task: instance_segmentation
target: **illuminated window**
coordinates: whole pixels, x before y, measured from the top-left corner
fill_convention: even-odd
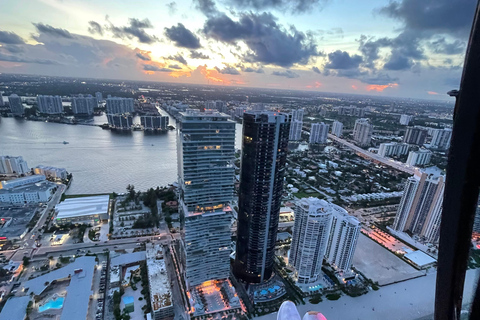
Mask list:
[[[185,185],[191,185],[191,181],[185,181]]]
[[[221,149],[221,146],[216,146],[216,149]]]

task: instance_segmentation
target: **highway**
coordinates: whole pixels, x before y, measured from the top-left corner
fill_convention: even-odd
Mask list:
[[[367,151],[343,139],[337,137],[331,134],[328,134],[328,138],[349,148],[353,150],[358,154],[361,154],[364,158],[379,162],[394,169],[413,175],[415,172],[415,168],[408,166],[405,164],[401,163],[385,158],[373,153]]]

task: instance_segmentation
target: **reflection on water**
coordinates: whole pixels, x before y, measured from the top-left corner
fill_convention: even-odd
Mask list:
[[[65,168],[73,174],[74,178],[68,194],[84,194],[114,192],[124,192],[127,184],[134,184],[137,190],[144,190],[151,187],[162,186],[176,181],[177,177],[176,144],[176,131],[171,131],[161,134],[145,134],[141,131],[123,133],[104,130],[95,126],[73,125],[28,121],[12,118],[0,118],[0,155],[22,155],[31,168],[41,164]],[[241,140],[241,125],[237,124],[237,149]],[[104,123],[103,119],[95,117],[95,123]],[[175,125],[175,119],[170,119],[171,124]],[[67,140],[69,144],[62,143]]]

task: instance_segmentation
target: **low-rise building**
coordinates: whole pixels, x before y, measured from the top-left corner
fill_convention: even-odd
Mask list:
[[[51,198],[56,189],[56,185],[47,181],[43,181],[38,183],[20,186],[15,188],[8,188],[0,189],[0,203],[18,204],[37,203],[48,202]]]
[[[76,198],[69,198],[55,206],[56,213],[55,222],[58,225],[83,223],[98,224],[105,220],[108,220],[109,214],[109,195],[103,195],[99,196],[95,196]]]
[[[47,178],[43,175],[34,175],[32,176],[24,177],[11,180],[3,181],[0,182],[0,189],[12,189],[23,186],[33,184],[47,180],[45,179]]]
[[[174,316],[174,310],[168,275],[162,247],[159,245],[154,245],[148,242],[147,247],[146,258],[148,274],[150,294],[151,296],[151,307],[153,315],[153,319],[158,320],[166,319]]]
[[[53,179],[56,180],[63,180],[67,179],[67,173],[66,169],[40,165],[35,168],[34,169],[34,173],[37,175],[43,175],[47,178]]]

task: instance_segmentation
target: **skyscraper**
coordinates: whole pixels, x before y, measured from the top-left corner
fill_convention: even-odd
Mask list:
[[[237,232],[236,258],[234,265],[234,273],[236,277],[248,283],[258,283],[270,278],[273,270],[275,246],[283,187],[283,181],[287,154],[290,119],[290,115],[276,112],[245,112],[243,119],[243,141],[239,195],[239,206]]]
[[[444,128],[446,129],[436,129],[433,131],[432,138],[430,145],[430,147],[437,149],[444,150],[445,150],[449,149],[452,133],[452,129],[448,128]]]
[[[234,169],[233,165],[235,146],[235,123],[225,114],[214,111],[199,112],[195,109],[180,113],[181,119],[178,130],[177,149],[178,154],[177,158],[180,190],[179,198],[180,202],[180,209],[185,218],[184,241],[186,268],[186,279],[188,287],[193,287],[210,280],[228,278],[230,270],[230,248],[231,236],[230,231],[231,219],[229,203],[232,201],[234,188]]]
[[[37,98],[38,109],[40,113],[47,114],[60,114],[64,112],[61,96],[38,95]]]
[[[400,121],[399,121],[401,125],[407,125],[413,120],[413,116],[411,115],[402,114],[400,117]]]
[[[15,157],[13,156],[0,156],[0,173],[5,174],[14,174],[12,173],[20,174],[24,174],[30,171],[30,169],[28,166],[26,161],[20,156]]]
[[[342,123],[338,121],[334,121],[332,125],[332,127],[331,134],[332,134],[338,137],[341,137],[343,133],[343,123]]]
[[[396,156],[400,156],[408,154],[409,149],[409,145],[405,143],[389,142],[387,143],[381,143],[379,147],[378,154],[379,155],[383,157]]]
[[[134,102],[133,98],[111,97],[106,99],[106,110],[108,114],[114,114],[133,113],[134,111]]]
[[[304,109],[293,109],[291,115],[292,113],[292,118],[290,127],[289,138],[290,141],[296,141],[301,140],[301,134],[303,125],[303,121]]]
[[[473,232],[478,233],[480,233],[480,197],[479,197],[477,205],[476,213],[475,215],[473,228]]]
[[[309,143],[326,143],[329,129],[329,125],[322,122],[323,123],[313,123],[311,127],[310,137],[309,139]]]
[[[0,107],[3,107],[4,106],[3,93],[4,92],[0,91]]]
[[[72,102],[72,110],[74,114],[81,115],[92,115],[94,111],[94,108],[97,107],[97,99],[91,95],[85,96],[81,95],[80,93],[77,97],[73,97]]]
[[[99,103],[103,101],[103,96],[101,92],[97,92],[96,91],[95,96],[97,100],[97,103]]]
[[[403,140],[403,142],[410,144],[423,145],[425,142],[427,135],[427,130],[424,129],[419,127],[407,127]]]
[[[414,234],[425,237],[428,242],[437,243],[439,239],[440,220],[441,216],[445,183],[445,177],[442,171],[434,166],[423,170],[417,170],[414,175],[407,180],[397,213],[394,221],[393,228],[398,231],[409,231]]]
[[[25,109],[22,102],[21,97],[20,97],[16,94],[11,94],[8,98],[10,109],[12,114],[19,116],[24,115],[24,109]]]
[[[430,162],[432,156],[432,152],[430,150],[426,149],[420,149],[417,151],[410,151],[407,159],[406,164],[412,166],[419,166],[428,165]]]
[[[370,122],[369,119],[363,118],[356,120],[353,132],[353,137],[354,141],[356,141],[359,146],[369,146],[371,142],[371,137],[373,133],[373,126]]]
[[[332,221],[332,214],[333,210],[328,202],[315,198],[304,198],[298,201],[295,208],[295,220],[291,248],[288,263],[295,268],[295,277],[297,282],[302,283],[308,283],[316,281],[321,274],[322,263],[326,252]]]
[[[332,225],[331,225],[329,238],[325,255],[325,259],[333,266],[338,269],[348,271],[351,267],[361,227],[360,222],[354,217],[350,216],[346,210],[334,204],[330,204],[332,211]]]

